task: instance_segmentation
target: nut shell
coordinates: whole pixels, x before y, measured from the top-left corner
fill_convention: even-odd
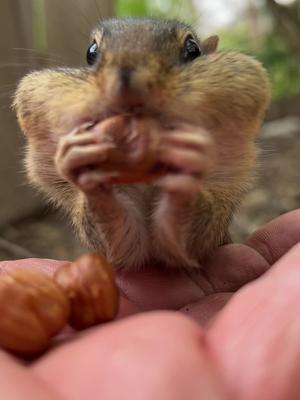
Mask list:
[[[55,335],[66,325],[70,310],[70,306],[68,300],[63,291],[56,282],[49,277],[45,275],[26,270],[19,270],[7,275],[0,276],[0,306],[1,310],[0,327],[0,347],[17,354],[24,355],[30,355],[41,352],[47,348],[50,342],[51,337]]]
[[[103,121],[93,127],[92,130],[99,139],[113,143],[115,146],[109,152],[106,161],[101,164],[101,168],[107,171],[115,171],[120,172],[120,177],[113,178],[113,183],[131,183],[154,179],[150,175],[151,170],[157,161],[157,153],[160,140],[159,131],[162,129],[154,119],[144,117],[114,116]]]
[[[115,283],[113,270],[106,260],[97,255],[87,254],[70,264],[65,264],[56,271],[54,278],[63,289],[69,299],[71,306],[71,311],[69,323],[74,329],[79,330],[85,329],[94,325],[113,320],[117,314],[119,305],[119,294],[118,289]]]

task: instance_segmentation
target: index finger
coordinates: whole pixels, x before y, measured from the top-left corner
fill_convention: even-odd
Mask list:
[[[278,260],[294,246],[300,242],[300,209],[285,214],[275,219],[257,231],[248,238],[245,244],[252,248],[262,255],[269,264],[272,265]]]

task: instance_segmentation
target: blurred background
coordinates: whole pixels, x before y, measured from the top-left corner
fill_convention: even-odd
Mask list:
[[[56,66],[84,65],[90,30],[100,18],[112,16],[142,16],[149,15],[180,19],[191,24],[202,38],[212,34],[219,34],[221,50],[236,50],[255,56],[263,62],[270,74],[273,85],[273,102],[266,119],[260,139],[261,152],[260,163],[254,187],[244,200],[235,218],[232,228],[233,237],[237,241],[241,241],[262,224],[283,213],[300,206],[300,16],[300,0],[97,0],[1,0],[0,5],[0,216],[0,259],[14,259],[34,256],[65,259],[73,259],[83,250],[62,214],[52,209],[36,191],[28,186],[22,162],[24,151],[24,140],[18,128],[11,107],[11,101],[17,82],[24,74],[35,69]]]

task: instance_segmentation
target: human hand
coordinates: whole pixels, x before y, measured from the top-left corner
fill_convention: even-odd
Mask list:
[[[202,325],[207,325],[241,287],[258,278],[274,265],[281,257],[300,241],[300,209],[286,214],[274,220],[263,227],[249,237],[245,244],[231,244],[220,247],[210,259],[206,261],[201,270],[197,271],[185,271],[173,270],[163,271],[156,268],[138,272],[120,272],[118,276],[118,283],[123,295],[121,311],[122,316],[137,312],[162,309],[180,310],[197,320]]]
[[[206,274],[194,275],[197,285],[185,275],[176,271],[165,273],[154,271],[138,274],[119,274],[119,282],[124,294],[120,316],[157,308],[189,309],[189,314],[202,323],[211,322],[206,331],[178,314],[166,312],[143,314],[92,330],[77,340],[64,345],[51,352],[27,369],[9,359],[3,354],[0,358],[0,368],[5,366],[5,372],[0,379],[0,387],[8,392],[7,399],[14,398],[8,390],[22,390],[19,398],[26,399],[26,389],[31,400],[40,389],[44,392],[37,399],[58,399],[55,394],[66,399],[98,398],[107,399],[121,398],[138,399],[241,399],[284,400],[297,399],[300,374],[299,354],[300,350],[300,323],[295,317],[300,297],[300,246],[291,247],[300,241],[300,212],[296,211],[280,217],[252,236],[245,245],[235,245],[225,246],[217,251],[215,257],[205,265]],[[216,314],[237,289],[265,271],[278,260],[277,264],[261,278],[239,290],[223,311]],[[53,268],[59,263],[39,260],[38,264]],[[16,267],[15,263],[3,263],[2,269]],[[20,384],[17,388],[13,383],[17,378]],[[45,389],[45,381],[53,394]]]

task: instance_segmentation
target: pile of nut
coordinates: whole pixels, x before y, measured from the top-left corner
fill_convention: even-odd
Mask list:
[[[59,333],[67,324],[76,330],[81,330],[105,322],[113,320],[117,315],[119,304],[119,295],[112,268],[102,257],[96,255],[88,254],[83,256],[74,263],[66,263],[60,267],[52,278],[44,274],[21,269],[9,274],[0,275],[0,304],[2,304],[2,310],[0,318],[0,347],[15,354],[23,356],[32,356],[43,352],[51,344],[51,339]]]

